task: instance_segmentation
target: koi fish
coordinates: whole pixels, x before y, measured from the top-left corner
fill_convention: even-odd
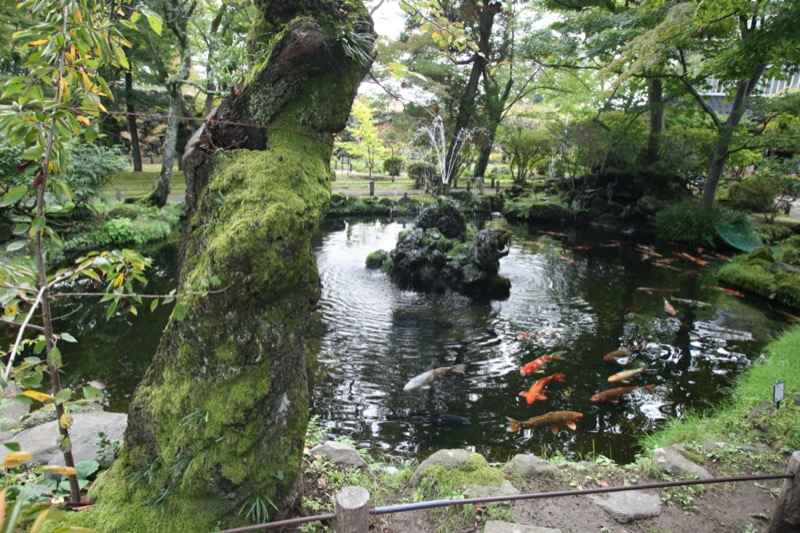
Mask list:
[[[443,375],[450,372],[454,373],[463,374],[465,366],[464,364],[458,364],[453,366],[436,368],[436,369],[429,370],[413,378],[404,386],[403,390],[407,391],[426,386],[433,382],[434,380]]]
[[[516,339],[521,341],[529,338],[531,334],[530,332],[523,332],[518,334],[517,333]]]
[[[671,300],[695,307],[711,307],[711,304],[706,302],[695,300],[686,299],[674,297]]]
[[[649,293],[650,294],[670,292],[677,292],[681,289],[675,288],[662,288],[642,287],[638,287],[634,290],[641,292]]]
[[[537,339],[540,339],[549,334],[554,333],[558,333],[564,330],[562,329],[564,328],[547,328],[549,329],[542,330],[537,333],[536,334]]]
[[[583,413],[567,411],[556,411],[532,418],[526,421],[520,421],[507,417],[510,427],[506,430],[509,432],[517,432],[522,428],[532,428],[540,426],[550,427],[554,435],[558,434],[559,426],[563,425],[573,430],[576,429],[575,421],[583,417]]]
[[[643,366],[643,367],[636,369],[622,371],[615,374],[608,378],[608,382],[615,382],[619,381],[624,383],[628,383],[630,378],[640,373],[646,372],[648,368],[647,366]]]
[[[640,350],[644,348],[644,342],[639,344],[633,345],[628,347],[619,349],[606,354],[603,358],[604,361],[609,362],[614,360],[618,358],[625,357]]]
[[[699,271],[695,270],[690,270],[686,271],[681,275],[686,276],[697,276],[699,275]]]
[[[676,309],[671,305],[669,301],[665,298],[664,301],[664,310],[669,314],[672,316],[676,316],[678,313]]]
[[[568,257],[561,255],[560,257],[561,259],[574,265],[577,265],[578,263],[578,262]]]
[[[637,310],[637,308],[632,306],[630,307],[626,307],[624,311],[626,313],[632,312]]]
[[[730,289],[722,287],[714,286],[704,286],[701,288],[708,289],[712,289],[721,291],[735,296],[744,298],[745,296],[743,293]]]
[[[598,246],[605,247],[621,247],[621,243],[615,241],[610,243],[601,244]]]
[[[783,316],[790,322],[795,323],[800,323],[800,317],[798,317],[789,313],[779,310],[775,309],[774,311]]]
[[[681,270],[677,268],[668,264],[660,263],[653,263],[653,266],[672,270],[676,271],[680,271]]]
[[[655,261],[655,263],[662,264],[668,264],[673,262],[677,260],[676,258],[663,258]]]
[[[636,390],[644,390],[650,393],[652,393],[654,389],[654,385],[641,386],[643,387],[632,386],[620,387],[603,391],[593,395],[588,400],[592,402],[609,402],[614,404],[618,403],[621,396],[628,394]]]
[[[687,260],[693,262],[698,265],[706,268],[710,268],[709,263],[701,259],[684,252],[675,252],[675,255],[682,258]]]
[[[587,280],[591,278],[587,275],[579,275],[579,276],[580,279]]]
[[[666,241],[666,244],[686,249],[688,249],[688,246],[682,243],[680,243],[672,241]]]
[[[533,373],[543,373],[544,366],[551,360],[564,360],[559,351],[552,354],[546,355],[540,357],[535,360],[528,363],[521,370],[521,375],[527,375]]]
[[[729,257],[725,255],[718,253],[715,252],[715,256],[720,259],[729,262],[733,260]]]
[[[658,253],[651,247],[646,246],[641,244],[636,244],[636,247],[646,252],[651,256],[658,257],[663,257],[663,255]]]
[[[562,232],[546,231],[542,231],[543,234],[545,234],[557,237],[567,237],[568,235]]]
[[[579,250],[586,251],[591,249],[591,246],[585,245],[578,245],[570,247],[575,250]]]
[[[528,392],[523,391],[518,395],[525,398],[528,405],[530,405],[539,400],[546,400],[547,398],[543,393],[545,387],[549,382],[554,380],[560,382],[565,382],[565,374],[561,373],[557,373],[540,379],[533,383]]]

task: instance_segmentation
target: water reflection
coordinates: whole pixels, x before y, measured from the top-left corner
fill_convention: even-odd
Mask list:
[[[475,449],[500,460],[520,451],[560,450],[569,454],[596,451],[623,461],[632,459],[634,439],[669,415],[679,415],[688,407],[706,407],[719,401],[732,379],[781,325],[766,319],[760,305],[701,287],[713,284],[706,274],[684,275],[686,270],[655,268],[631,242],[619,244],[606,235],[573,231],[564,237],[515,228],[509,256],[501,260],[501,274],[513,282],[510,299],[500,302],[473,301],[459,296],[422,295],[396,289],[382,272],[367,270],[363,264],[369,251],[393,248],[402,223],[378,221],[339,223],[323,230],[315,245],[323,283],[321,307],[317,317],[321,367],[313,394],[313,410],[328,427],[331,436],[345,436],[371,447],[421,455],[446,446]],[[520,376],[519,368],[535,358],[559,350],[567,360],[550,364],[547,373],[564,372],[566,383],[548,385],[547,399],[528,406],[518,393],[527,390],[538,376]],[[656,384],[654,394],[636,391],[617,405],[589,403],[589,396],[614,386],[606,378],[619,370],[647,365],[648,372],[631,380],[635,385]],[[555,437],[545,428],[507,433],[506,417],[524,420],[556,409],[584,412],[576,432],[561,430]],[[402,392],[403,385],[411,378],[430,369],[465,362],[466,375],[443,375],[431,388]],[[695,307],[676,303],[677,317],[664,312],[664,295],[711,302],[711,307]],[[602,362],[605,353],[641,342],[646,345],[641,351],[611,363]],[[553,329],[560,331],[518,342],[516,334]],[[671,293],[641,292],[642,287],[676,289]]]

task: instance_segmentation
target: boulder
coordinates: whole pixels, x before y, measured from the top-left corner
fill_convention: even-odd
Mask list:
[[[534,477],[542,475],[558,475],[561,471],[559,468],[551,463],[532,454],[520,454],[513,457],[503,468],[506,471],[526,477]]]
[[[4,442],[13,435],[12,431],[22,427],[21,419],[28,414],[30,408],[29,403],[16,397],[22,392],[21,388],[12,384],[4,389],[2,397],[0,401],[0,442]]]
[[[467,486],[471,497],[477,498],[494,497],[516,496],[522,493],[507,480],[504,480],[499,486],[487,485],[475,485],[471,484]],[[513,501],[505,501],[503,502],[495,502],[497,503],[510,506]]]
[[[351,447],[341,443],[331,441],[321,445],[316,446],[311,449],[311,454],[324,456],[333,463],[340,466],[359,468],[365,470],[370,470],[367,464],[357,451]]]
[[[635,491],[627,491],[588,495],[589,499],[604,510],[616,521],[623,524],[634,521],[647,519],[660,515],[662,506],[660,495],[657,490],[646,491],[642,490]]]
[[[638,199],[636,206],[645,214],[649,215],[653,215],[663,209],[665,205],[663,201],[653,196],[645,195]]]
[[[653,453],[653,461],[658,467],[672,475],[698,474],[699,479],[711,479],[713,477],[705,468],[690,460],[684,454],[688,452],[683,446],[677,445],[672,445],[662,448],[657,448]]]
[[[73,423],[70,435],[72,446],[73,456],[76,463],[85,460],[96,460],[102,463],[110,462],[114,458],[107,455],[98,443],[98,436],[102,431],[108,439],[121,441],[127,424],[127,415],[121,413],[99,412],[73,413]],[[23,431],[15,435],[11,441],[19,444],[21,450],[33,453],[35,457],[33,461],[38,464],[51,464],[64,465],[63,453],[59,450],[57,443],[60,436],[58,425],[56,421],[51,421]],[[5,447],[0,447],[0,461],[4,460],[10,450]]]
[[[460,468],[470,461],[474,453],[467,450],[459,449],[444,449],[436,452],[421,463],[410,478],[409,483],[411,486],[415,486],[419,483],[426,469],[435,466],[440,466],[445,469],[451,470]]]

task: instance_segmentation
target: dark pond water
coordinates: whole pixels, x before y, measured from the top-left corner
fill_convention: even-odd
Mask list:
[[[321,369],[313,394],[313,408],[332,436],[345,436],[372,449],[394,450],[407,455],[423,455],[444,447],[471,448],[500,461],[522,451],[560,451],[569,455],[601,453],[623,462],[634,459],[636,439],[672,414],[678,416],[688,408],[708,408],[723,399],[733,379],[784,324],[769,319],[762,304],[703,287],[715,284],[709,274],[685,275],[699,266],[681,258],[667,264],[670,268],[656,267],[632,241],[618,243],[619,236],[577,231],[558,237],[516,226],[509,256],[501,260],[501,273],[512,281],[511,297],[506,301],[477,302],[457,296],[430,296],[397,289],[382,272],[364,269],[365,255],[379,248],[392,249],[403,223],[377,222],[330,223],[315,245],[324,287],[318,325]],[[538,357],[558,351],[566,360],[549,363],[546,374],[565,373],[566,382],[547,385],[547,400],[528,405],[519,395],[541,376],[521,376],[519,367]],[[631,379],[633,385],[655,384],[654,393],[636,392],[617,404],[588,402],[594,393],[617,386],[606,379],[618,371],[647,365],[648,371]],[[575,432],[563,428],[555,437],[547,427],[508,433],[506,417],[525,420],[551,411],[581,411]],[[429,388],[403,392],[403,387],[411,378],[429,369],[465,363],[465,375],[446,374]],[[674,289],[666,296],[705,301],[711,306],[695,308],[673,301],[677,316],[666,313],[662,294],[636,288]],[[604,353],[643,342],[642,351],[614,362],[603,362]],[[667,259],[687,250],[665,245],[657,251]],[[554,330],[540,338],[518,341],[518,333]]]
[[[668,416],[717,404],[727,393],[733,377],[757,357],[761,348],[785,324],[770,319],[762,303],[702,287],[715,284],[709,274],[685,275],[698,266],[679,258],[664,268],[654,266],[655,256],[643,261],[636,241],[590,232],[574,232],[562,237],[516,226],[509,256],[501,260],[501,273],[513,282],[509,300],[478,302],[457,296],[430,296],[397,289],[382,273],[364,268],[366,254],[379,248],[392,249],[404,223],[379,221],[327,222],[314,243],[323,282],[322,300],[310,336],[319,350],[311,407],[331,437],[347,437],[371,449],[393,450],[402,455],[421,456],[445,447],[468,447],[499,461],[522,451],[575,454],[601,453],[623,462],[634,458],[636,437],[654,428]],[[84,303],[65,326],[80,342],[64,349],[65,381],[72,384],[102,378],[108,383],[109,409],[122,411],[154,353],[170,309],[105,320],[104,309]],[[558,350],[565,360],[550,362],[545,374],[565,373],[566,382],[547,385],[548,399],[529,405],[518,395],[542,375],[521,376],[521,365]],[[589,403],[589,396],[613,386],[606,379],[617,371],[647,365],[648,371],[631,379],[635,385],[655,384],[655,393],[635,392],[617,405]],[[564,428],[554,436],[547,427],[508,433],[506,417],[523,420],[559,409],[584,413],[574,432]],[[174,285],[176,250],[169,247],[153,258],[158,267],[147,290],[166,292]],[[411,378],[430,369],[463,362],[465,374],[443,376],[427,388],[403,392],[403,387]],[[679,313],[675,318],[664,311],[663,295],[636,290],[645,287],[674,289],[666,296],[705,301],[711,306],[694,308],[673,301]],[[629,357],[604,363],[603,355],[616,349],[644,342],[644,349]],[[656,250],[669,260],[675,252],[696,252],[664,245]],[[517,340],[519,333],[553,330],[540,338]]]

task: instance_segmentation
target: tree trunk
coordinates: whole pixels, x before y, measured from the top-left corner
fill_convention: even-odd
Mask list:
[[[188,234],[182,258],[179,294],[200,287],[203,280],[217,275],[228,289],[216,295],[181,297],[188,310],[184,321],[170,320],[153,362],[133,396],[122,455],[93,487],[91,495],[98,504],[90,526],[103,531],[204,531],[256,522],[250,508],[272,513],[272,502],[281,510],[288,509],[302,457],[308,413],[307,371],[304,338],[310,310],[319,297],[319,278],[311,242],[330,200],[330,162],[334,133],[343,130],[357,89],[371,62],[362,60],[340,41],[356,32],[368,58],[374,57],[372,23],[362,2],[351,0],[259,0],[250,38],[252,48],[268,51],[238,95],[225,100],[212,115],[220,122],[205,122],[190,140],[184,159],[187,182]]]
[[[131,140],[132,160],[134,172],[142,172],[143,169],[142,164],[141,154],[135,110],[132,99],[133,95],[133,86],[132,73],[126,70],[125,77],[125,84],[126,106],[128,127]]]
[[[445,167],[442,178],[445,186],[449,182],[456,167],[458,158],[464,141],[463,135],[475,111],[475,100],[477,96],[479,83],[488,63],[487,58],[490,54],[492,30],[495,16],[499,12],[499,8],[492,2],[483,0],[481,10],[479,14],[479,37],[478,44],[481,54],[474,53],[472,66],[466,88],[459,101],[457,117],[445,160]]]
[[[648,89],[648,104],[650,121],[646,155],[648,164],[653,164],[659,160],[660,137],[664,129],[663,81],[659,78],[654,78],[649,80]]]
[[[717,139],[703,191],[702,204],[707,210],[715,206],[717,189],[724,170],[734,133],[745,113],[747,100],[757,85],[766,67],[764,64],[755,68],[753,76],[748,80],[739,83],[732,105],[732,109],[725,122],[719,125]]]

